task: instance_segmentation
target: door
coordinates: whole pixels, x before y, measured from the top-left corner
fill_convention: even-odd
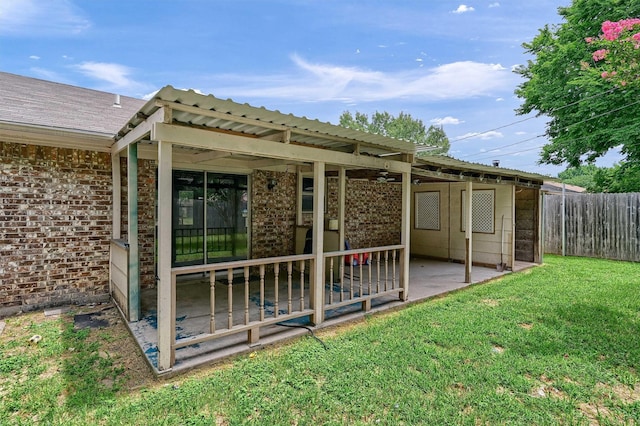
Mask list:
[[[204,172],[174,170],[173,175],[172,246],[172,266],[183,266],[242,259],[246,259],[248,252],[247,223],[248,190],[247,176]]]

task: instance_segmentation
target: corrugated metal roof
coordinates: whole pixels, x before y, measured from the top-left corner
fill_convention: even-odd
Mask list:
[[[242,104],[229,100],[218,99],[212,95],[203,95],[190,90],[179,90],[167,85],[162,89],[146,104],[140,110],[146,116],[152,115],[165,101],[174,107],[172,113],[174,121],[187,124],[212,128],[259,137],[265,136],[289,129],[291,133],[291,142],[318,146],[323,148],[344,151],[352,151],[354,144],[361,144],[361,152],[373,155],[381,155],[393,153],[414,154],[415,146],[412,142],[403,141],[379,135],[362,132],[327,123],[270,110],[263,107],[255,107],[248,104]],[[120,137],[144,120],[140,117],[133,117],[120,133]],[[198,108],[180,109],[180,105]],[[212,111],[217,114],[207,114]]]
[[[8,73],[0,72],[0,122],[38,126],[81,132],[100,134],[109,137],[115,135],[122,125],[144,105],[145,101],[120,95],[120,107],[114,107],[115,94],[32,78]]]
[[[550,177],[538,174],[526,172],[518,170],[491,166],[477,163],[467,162],[446,156],[427,156],[417,159],[413,166],[416,168],[435,169],[439,169],[444,173],[454,174],[465,173],[471,173],[503,176],[524,179],[539,182],[551,179]]]

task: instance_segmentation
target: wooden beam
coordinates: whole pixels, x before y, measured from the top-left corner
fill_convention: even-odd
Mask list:
[[[128,231],[127,235],[129,246],[129,271],[128,308],[129,316],[128,321],[135,322],[139,320],[140,312],[140,276],[139,253],[138,214],[138,166],[137,143],[128,144],[127,172],[128,200],[127,208],[128,224]]]
[[[127,147],[129,144],[137,142],[151,132],[152,128],[155,123],[163,122],[166,120],[171,120],[171,113],[164,108],[160,108],[152,114],[146,120],[139,124],[132,130],[112,145],[111,150],[112,154],[118,153]]]
[[[119,153],[111,156],[112,164],[112,239],[121,239],[121,227],[122,223],[121,212],[121,186],[122,182],[121,178],[120,159]]]
[[[165,371],[170,370],[172,366],[172,355],[173,337],[172,329],[175,325],[173,314],[173,295],[171,268],[171,253],[172,241],[171,236],[172,214],[172,147],[170,143],[160,141],[158,145],[158,242],[158,284],[157,316],[158,350],[158,371]]]
[[[310,286],[310,303],[313,310],[312,321],[315,325],[321,324],[324,320],[324,295],[325,279],[324,254],[324,210],[325,188],[325,164],[322,162],[314,162],[314,169],[313,220],[313,228],[312,233],[313,237],[312,252],[315,256]]]
[[[411,172],[404,172],[402,175],[402,200],[401,239],[401,244],[405,247],[401,258],[400,259],[400,268],[401,280],[400,284],[403,289],[400,296],[403,301],[407,301],[409,293],[410,263],[410,251],[411,213]]]
[[[465,283],[472,283],[472,278],[471,274],[472,270],[472,219],[473,204],[472,206],[473,185],[471,181],[467,181],[466,184],[465,200],[466,210],[466,217],[462,218],[465,220]]]
[[[191,154],[192,161],[195,163],[200,163],[204,162],[232,156],[233,154],[228,152],[220,151],[210,151],[206,152],[194,154]]]
[[[346,237],[345,223],[346,209],[346,169],[340,166],[338,174],[338,214],[339,234],[339,238],[340,250],[346,249],[344,245]]]
[[[152,140],[162,140],[185,146],[217,150],[224,150],[234,153],[305,162],[311,162],[320,161],[333,164],[353,167],[381,169],[399,173],[411,170],[411,164],[362,155],[357,155],[291,144],[284,144],[240,136],[220,133],[213,131],[156,123],[153,127],[151,134]]]
[[[268,140],[276,142],[281,142],[286,144],[290,143],[291,139],[291,131],[290,129],[286,129],[285,131],[265,136],[260,137],[260,139],[264,140]]]

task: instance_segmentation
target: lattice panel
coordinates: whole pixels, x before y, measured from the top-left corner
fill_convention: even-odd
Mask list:
[[[440,192],[419,192],[415,194],[415,229],[438,230],[440,229],[440,217],[439,213],[440,209]]]
[[[472,216],[472,232],[487,233],[494,233],[494,194],[495,194],[494,190],[474,190],[472,196],[472,205],[473,209]],[[462,220],[462,231],[466,230],[465,222],[466,212],[466,200],[465,195],[466,191],[462,191],[462,209],[463,213]]]

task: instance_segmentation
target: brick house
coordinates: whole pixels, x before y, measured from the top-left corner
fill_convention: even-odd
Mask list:
[[[366,311],[374,298],[394,297],[405,301],[409,293],[409,263],[411,255],[465,263],[465,279],[470,282],[473,264],[512,267],[516,261],[540,262],[540,188],[543,176],[438,157],[416,160],[414,144],[187,91],[164,87],[149,102],[0,72],[0,201],[0,315],[59,304],[113,299],[131,324],[142,318],[141,295],[147,288],[156,290],[158,371],[168,371],[174,366],[176,349],[243,333],[251,343],[259,340],[261,327],[306,316],[315,324],[323,323],[326,313],[359,302]],[[187,337],[176,335],[176,309],[184,283],[195,277],[205,277],[209,305],[205,330]]]

